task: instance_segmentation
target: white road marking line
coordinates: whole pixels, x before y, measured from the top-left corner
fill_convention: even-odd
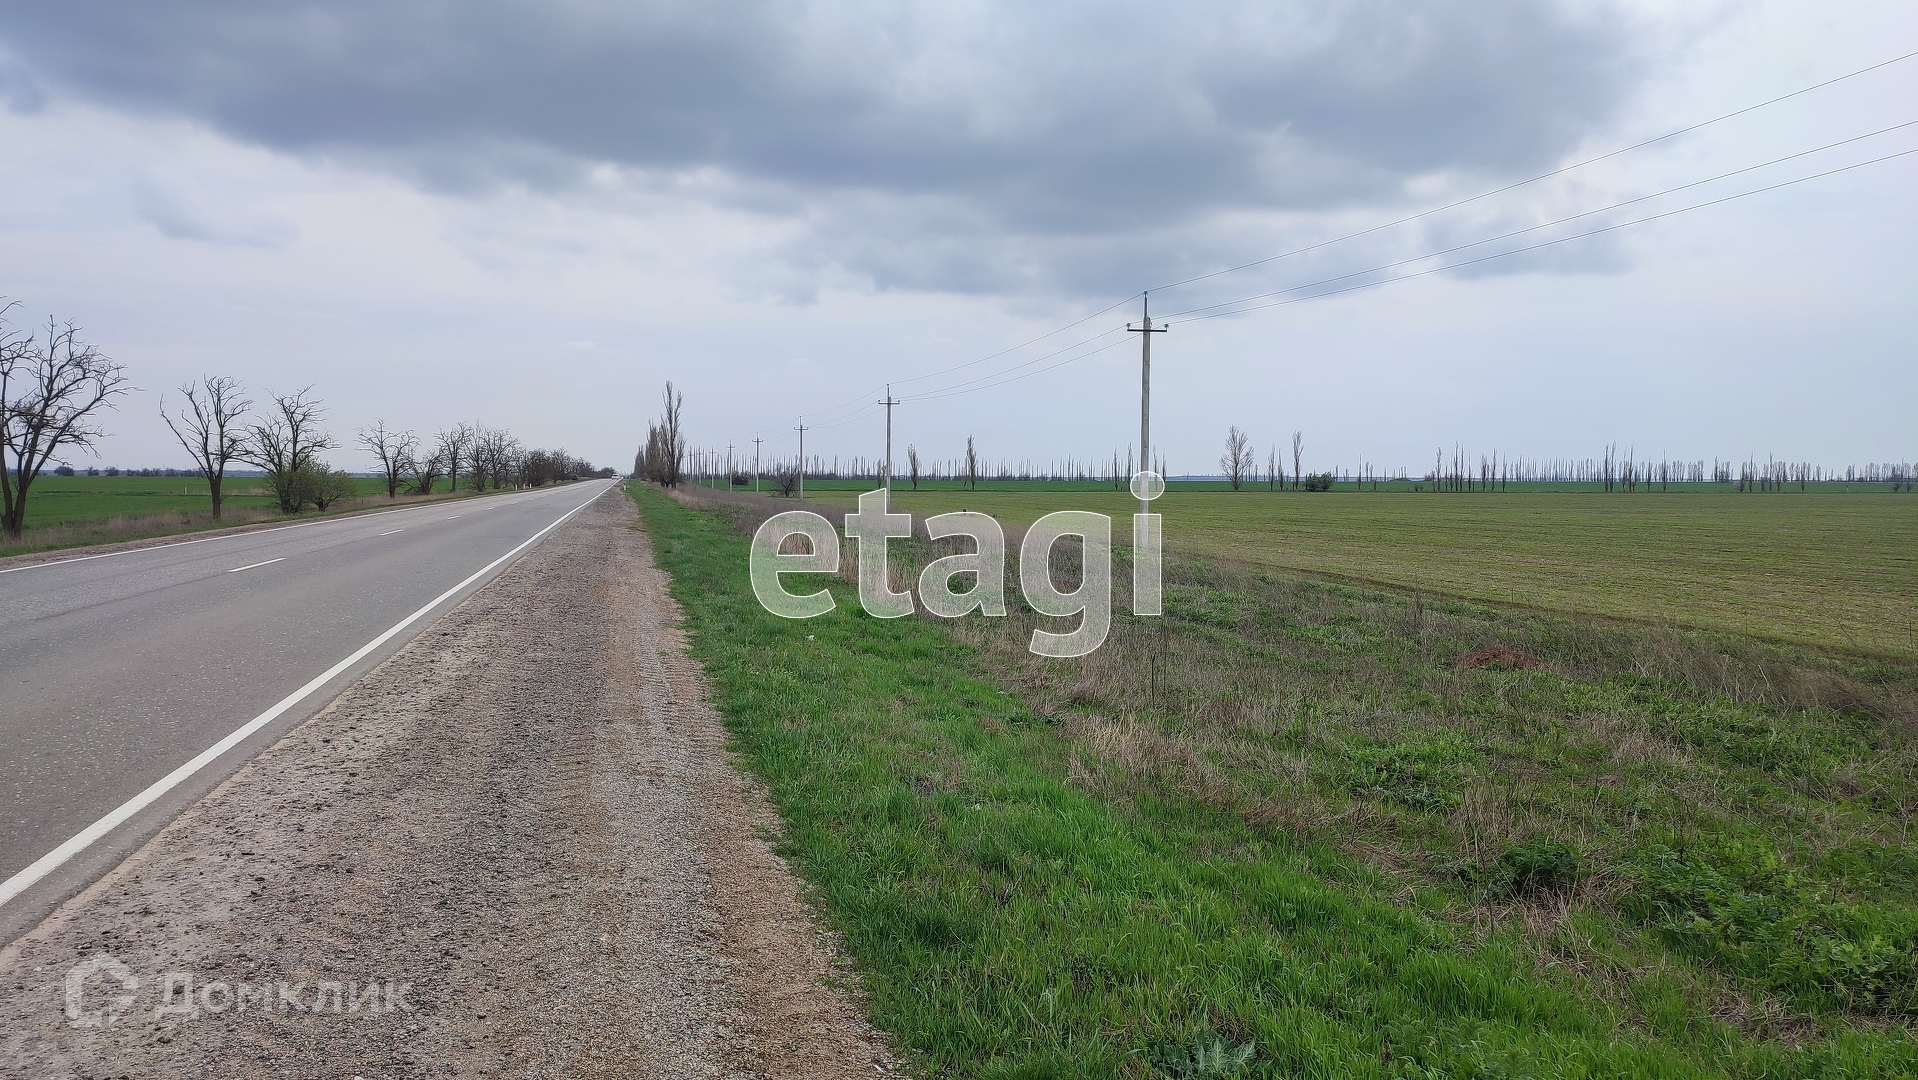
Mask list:
[[[403,528],[377,534],[382,537],[394,535],[404,531]]]
[[[457,519],[463,515],[455,514],[457,515],[451,515],[445,519],[450,520]]]
[[[1,907],[187,779],[306,698],[443,603],[492,570],[504,564],[611,489],[603,489],[506,553],[432,600],[188,762],[173,771],[0,885]]]
[[[228,570],[228,573],[238,572],[283,561],[285,561],[285,557],[280,557]]]

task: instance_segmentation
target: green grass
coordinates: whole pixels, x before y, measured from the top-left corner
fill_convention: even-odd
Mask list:
[[[1470,494],[1338,492],[1322,494],[1182,490],[1176,487],[1154,506],[1163,515],[1167,550],[1327,575],[1340,580],[1420,589],[1436,595],[1718,630],[1870,655],[1918,660],[1918,497],[1880,492],[1622,494],[1545,492]],[[1053,509],[1089,509],[1114,515],[1118,535],[1137,502],[1107,488],[894,492],[895,507],[920,516],[963,507],[991,513],[1007,524],[1028,522]],[[818,501],[851,505],[851,490],[820,490]]]
[[[1083,661],[1042,661],[1020,653],[1033,616],[996,620],[868,619],[841,582],[837,612],[797,623],[760,610],[746,583],[746,541],[726,522],[634,488],[737,749],[766,784],[788,828],[784,846],[859,965],[875,1019],[926,1074],[971,1077],[1230,1075],[1285,1077],[1908,1076],[1918,1072],[1899,957],[1910,956],[1911,847],[1896,829],[1913,804],[1910,755],[1886,742],[1895,722],[1741,700],[1666,676],[1625,679],[1613,639],[1573,624],[1374,594],[1300,578],[1218,573],[1189,559],[1168,568],[1169,617],[1119,620],[1108,648]],[[1568,660],[1562,672],[1453,671],[1449,660],[1464,641],[1496,634]],[[1786,800],[1774,819],[1791,836],[1839,829],[1812,873],[1779,868],[1780,845],[1739,821],[1746,801]],[[1626,732],[1653,747],[1622,765],[1628,785],[1597,782]],[[1786,932],[1749,914],[1768,904],[1792,912]],[[1774,971],[1763,958],[1782,944],[1804,962]],[[1537,800],[1516,808],[1491,797],[1514,791]],[[1576,815],[1580,828],[1540,829]]]
[[[259,477],[228,477],[223,490],[224,520],[217,524],[211,521],[207,481],[194,477],[74,476],[41,475],[29,488],[23,542],[0,547],[0,556],[167,535],[279,519],[278,504]],[[357,476],[354,481],[362,499],[385,499],[384,480]],[[340,509],[360,509],[365,503],[351,499]]]
[[[201,478],[186,477],[86,476],[64,477],[43,474],[29,489],[26,527],[74,525],[120,517],[205,511],[210,505],[207,482]],[[278,504],[259,477],[229,477],[224,487],[226,506],[236,509],[274,507]],[[359,477],[354,480],[362,495],[382,494],[386,488],[382,479]]]

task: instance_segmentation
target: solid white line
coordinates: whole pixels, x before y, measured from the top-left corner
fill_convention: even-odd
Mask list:
[[[190,777],[303,700],[446,601],[489,572],[507,562],[609,490],[603,489],[500,557],[453,586],[185,764],[164,777],[0,885],[1,907]]]
[[[380,533],[378,536],[383,537],[397,534],[404,531],[403,529]]]
[[[236,568],[225,571],[229,573],[238,572],[283,561],[287,557],[280,557]]]

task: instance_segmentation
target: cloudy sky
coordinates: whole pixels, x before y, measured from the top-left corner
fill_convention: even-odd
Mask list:
[[[375,416],[422,432],[465,419],[623,466],[669,378],[684,389],[694,441],[790,454],[801,414],[810,452],[873,455],[884,437],[872,399],[893,383],[897,440],[948,458],[974,433],[987,457],[1102,456],[1137,439],[1137,293],[1174,324],[1155,344],[1154,433],[1174,472],[1213,469],[1227,424],[1247,429],[1259,449],[1302,430],[1310,467],[1425,468],[1439,445],[1544,457],[1596,455],[1607,441],[1684,459],[1768,454],[1834,464],[1918,458],[1918,153],[1796,182],[1917,146],[1918,57],[1434,214],[1445,206],[1918,50],[1918,8],[1907,2],[1679,4],[1486,0],[1179,4],[422,2],[18,1],[0,13],[0,289],[19,319],[73,318],[135,381],[98,464],[185,464],[157,417],[162,393],[202,373],[238,375],[257,396],[312,384],[343,441]]]

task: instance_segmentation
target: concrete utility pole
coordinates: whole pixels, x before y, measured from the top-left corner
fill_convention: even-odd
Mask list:
[[[893,470],[891,434],[892,434],[892,407],[901,402],[891,397],[889,384],[886,385],[886,397],[875,403],[886,406],[886,447],[884,473],[884,487],[888,495],[888,504],[891,488]]]
[[[1151,469],[1149,432],[1150,426],[1150,343],[1152,334],[1167,332],[1165,327],[1153,327],[1149,312],[1149,294],[1143,294],[1142,299],[1143,324],[1139,326],[1128,325],[1128,331],[1142,333],[1140,470]],[[1150,513],[1149,500],[1141,499],[1139,513]]]
[[[734,444],[729,441],[727,449],[726,470],[728,477],[728,487],[729,493],[732,491],[734,471],[733,456]]]
[[[755,446],[755,458],[754,491],[755,495],[760,494],[760,472],[761,468],[760,461],[761,445],[762,439],[756,436],[754,440]]]
[[[798,497],[799,501],[804,501],[804,477],[806,469],[804,450],[804,433],[807,429],[803,422],[803,415],[796,429],[799,433]]]

